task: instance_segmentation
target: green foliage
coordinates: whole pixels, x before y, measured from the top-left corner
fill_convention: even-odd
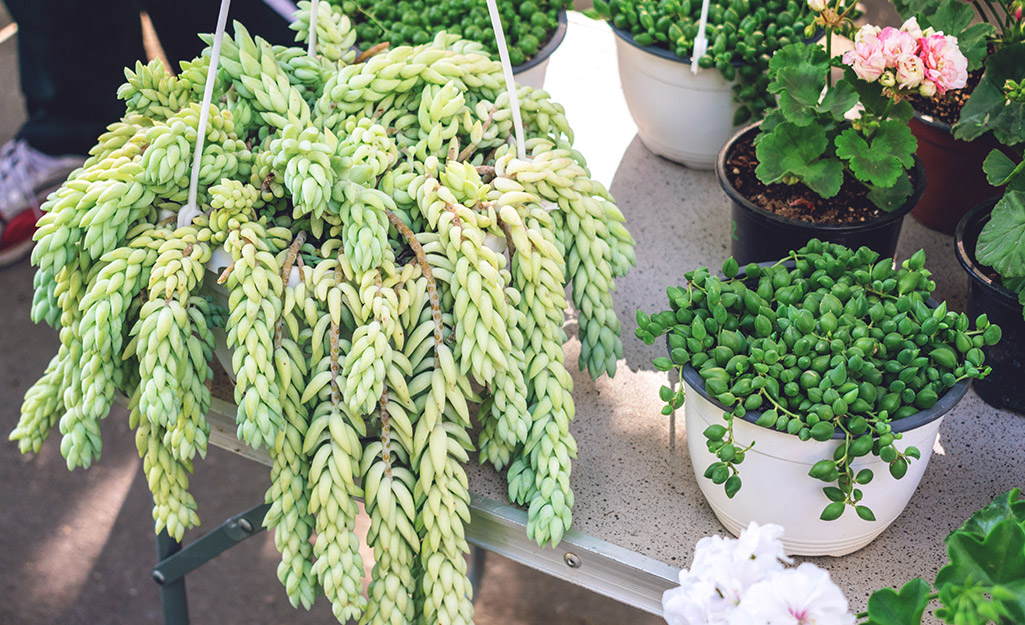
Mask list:
[[[733,82],[734,100],[740,104],[733,122],[736,126],[761,117],[776,107],[775,98],[767,91],[769,58],[789,44],[802,41],[813,34],[816,28],[806,2],[793,0],[711,0],[706,29],[707,53],[698,60],[700,68],[718,70],[727,81]],[[593,9],[584,12],[588,17],[607,20],[615,27],[629,32],[638,45],[655,47],[672,52],[680,59],[690,60],[698,32],[702,3],[698,0],[597,0]]]
[[[1008,191],[994,208],[990,219],[980,234],[976,250],[976,257],[981,263],[993,267],[1002,276],[1012,278],[1025,277],[1025,191]]]
[[[1007,100],[1004,91],[1005,81],[1012,80],[1019,82],[1025,79],[1025,42],[1001,47],[986,59],[986,71],[980,83],[973,92],[971,97],[962,109],[960,118],[953,128],[955,138],[965,141],[970,141],[992,130],[997,140],[1006,145],[1013,146],[1025,141],[1025,103]]]
[[[480,45],[497,59],[497,45],[485,0],[403,0],[397,3],[386,0],[333,0],[353,21],[360,47],[365,49],[379,42],[389,42],[392,46],[425,44],[433,40],[437,33],[444,31]],[[499,0],[498,5],[511,63],[518,66],[538,53],[541,45],[557,27],[559,10],[572,8],[572,3],[567,0],[530,0],[526,2]]]
[[[836,196],[843,181],[843,168],[841,162],[834,158],[823,157],[828,147],[828,139],[822,127],[815,125],[801,126],[789,121],[778,125],[773,131],[762,138],[756,149],[759,164],[756,169],[756,174],[762,182],[768,184],[784,181],[787,176],[795,177],[821,196],[827,198]]]
[[[956,36],[958,40],[958,46],[967,59],[969,71],[981,67],[987,55],[987,44],[997,31],[991,24],[984,22],[973,23],[976,17],[975,12],[970,5],[959,0],[944,0],[936,6],[927,8],[920,13],[919,23],[922,28],[931,27],[944,34]]]
[[[908,126],[894,120],[887,120],[880,123],[869,143],[855,128],[847,128],[835,140],[837,156],[847,161],[854,174],[861,180],[880,187],[892,187],[913,163],[913,156],[917,143]]]
[[[899,593],[890,588],[874,591],[868,602],[865,625],[920,625],[924,611],[934,599],[940,600],[934,614],[944,622],[959,625],[1009,624],[1025,622],[1025,500],[1020,499],[1021,490],[1016,488],[997,497],[992,503],[978,511],[945,539],[949,561],[939,572],[934,583],[936,594],[929,595],[929,585],[921,579],[910,580]]]
[[[823,198],[835,197],[844,183],[861,184],[868,188],[868,199],[884,211],[896,210],[913,191],[907,172],[913,165],[917,142],[906,124],[914,112],[906,101],[896,102],[884,93],[880,85],[859,80],[848,67],[845,77],[827,88],[827,77],[831,63],[822,47],[793,44],[780,50],[771,60],[769,91],[779,97],[779,108],[764,123],[756,140],[756,153],[759,163],[755,173],[764,184],[804,184]],[[846,120],[845,115],[861,101],[864,110],[857,121]]]
[[[706,448],[717,457],[703,476],[724,487],[731,498],[740,488],[739,466],[750,448],[738,445],[732,429],[737,418],[752,420],[761,427],[787,432],[804,440],[828,441],[839,434],[833,453],[813,465],[808,477],[827,483],[822,490],[830,502],[820,514],[825,521],[841,517],[849,507],[863,520],[875,520],[858,487],[874,480],[873,472],[861,466],[861,458],[873,455],[885,461],[893,478],[900,479],[920,453],[915,447],[898,447],[900,435],[893,432],[890,423],[930,407],[960,379],[984,377],[988,372],[977,347],[998,342],[1000,330],[981,318],[973,331],[967,316],[924,304],[935,287],[920,250],[895,270],[891,261],[864,247],[857,251],[815,240],[773,265],[749,265],[742,273],[731,258],[723,267],[723,279],[704,267],[685,273],[688,286],[667,288],[670,309],[649,316],[639,310],[637,336],[649,344],[665,333],[670,357],[655,358],[654,366],[662,372],[692,366],[704,382],[704,391],[724,409],[724,422],[705,429]],[[682,406],[684,390],[662,387],[665,415]],[[790,130],[804,131],[814,127],[798,128],[785,121]]]

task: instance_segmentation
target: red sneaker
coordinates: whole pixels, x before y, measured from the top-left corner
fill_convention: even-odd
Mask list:
[[[70,173],[84,162],[84,157],[74,156],[52,157],[32,148],[23,140],[10,140],[0,148],[0,267],[17,262],[31,251],[37,221],[42,214],[38,206],[50,191],[62,182]]]

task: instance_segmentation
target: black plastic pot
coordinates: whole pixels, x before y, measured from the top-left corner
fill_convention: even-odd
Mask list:
[[[812,238],[839,244],[855,249],[865,245],[885,257],[894,257],[903,220],[916,204],[924,191],[926,181],[924,168],[916,156],[911,174],[914,190],[903,206],[876,219],[864,223],[841,225],[822,225],[781,217],[757,206],[742,195],[728,180],[725,169],[725,163],[735,144],[756,134],[761,121],[744,128],[726,144],[718,156],[715,169],[719,183],[729,197],[732,205],[731,253],[740,264],[773,260],[786,256],[790,251],[801,247]]]
[[[959,223],[955,233],[955,249],[959,262],[969,275],[968,315],[973,318],[981,314],[986,314],[990,322],[995,323],[1002,328],[1002,339],[998,344],[982,348],[986,357],[985,363],[993,368],[986,378],[973,381],[973,387],[982,400],[993,407],[1007,409],[1020,414],[1025,414],[1025,320],[1022,307],[1015,294],[1002,286],[999,281],[988,276],[985,267],[979,264],[975,257],[976,244],[981,230],[990,219],[991,211],[997,200],[993,198],[978,205],[969,211]]]

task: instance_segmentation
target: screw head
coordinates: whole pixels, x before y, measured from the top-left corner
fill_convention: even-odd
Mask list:
[[[152,571],[152,576],[156,583],[163,585],[166,579],[162,572],[157,570]]]
[[[575,554],[571,552],[567,552],[564,556],[564,560],[567,565],[572,568],[579,568],[581,565],[581,559]]]
[[[253,526],[251,522],[246,518],[243,517],[238,519],[238,525],[244,532],[249,533],[253,532]]]

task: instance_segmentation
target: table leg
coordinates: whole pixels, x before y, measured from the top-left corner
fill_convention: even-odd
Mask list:
[[[470,562],[467,576],[471,583],[473,591],[472,600],[475,602],[479,596],[482,581],[485,570],[487,551],[474,545],[470,545]]]
[[[154,579],[160,586],[163,619],[164,625],[188,625],[189,621],[185,580],[184,576],[172,581],[166,581],[160,572],[154,570]],[[182,544],[169,536],[165,530],[160,532],[156,538],[157,561],[162,562],[182,549]]]

